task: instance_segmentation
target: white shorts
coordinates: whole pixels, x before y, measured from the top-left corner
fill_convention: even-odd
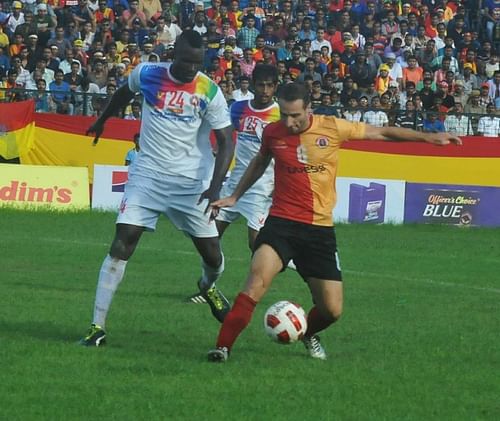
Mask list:
[[[160,214],[164,214],[177,228],[194,237],[203,238],[219,237],[214,221],[210,219],[210,213],[204,213],[208,203],[206,199],[198,206],[198,201],[202,192],[206,190],[207,183],[200,180],[193,180],[185,177],[169,176],[158,178],[151,178],[133,174],[127,182],[117,218],[116,223],[140,226],[149,231],[154,231]]]
[[[269,196],[258,194],[246,193],[239,199],[234,207],[220,209],[219,213],[216,219],[223,222],[231,223],[238,219],[241,214],[247,221],[247,226],[256,231],[260,231],[264,224],[267,217],[273,199]],[[230,196],[233,190],[226,185],[225,184],[220,194],[220,198]]]

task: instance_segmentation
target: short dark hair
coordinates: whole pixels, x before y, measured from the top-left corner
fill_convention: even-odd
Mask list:
[[[257,64],[254,69],[252,73],[252,79],[253,83],[257,82],[258,80],[271,79],[273,83],[277,84],[279,79],[278,76],[278,71],[276,66],[267,64]]]
[[[203,46],[203,41],[201,35],[197,32],[193,30],[184,30],[179,36],[178,41],[177,39],[176,45],[182,46],[182,44],[187,45],[192,48],[197,49],[202,48]]]
[[[288,102],[292,102],[298,100],[302,100],[305,109],[309,105],[310,99],[310,94],[308,89],[305,84],[297,82],[287,84],[283,85],[280,90],[278,96],[279,99]]]

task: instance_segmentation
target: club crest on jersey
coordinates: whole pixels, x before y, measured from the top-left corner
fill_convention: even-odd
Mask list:
[[[327,138],[321,137],[316,139],[316,146],[320,148],[324,148],[328,147],[329,143],[329,141]]]

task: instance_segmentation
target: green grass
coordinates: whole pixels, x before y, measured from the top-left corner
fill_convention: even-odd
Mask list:
[[[229,363],[217,366],[206,362],[206,351],[213,346],[219,327],[205,306],[184,303],[185,297],[196,290],[195,283],[199,275],[199,261],[189,240],[162,219],[156,234],[145,234],[127,269],[126,276],[115,297],[108,319],[108,347],[88,350],[75,344],[90,324],[97,274],[114,232],[114,214],[78,213],[59,214],[12,211],[0,209],[0,359],[2,363],[0,387],[0,420],[60,420],[93,419],[154,420],[499,420],[500,415],[500,229],[461,229],[443,226],[389,226],[341,225],[337,230],[345,282],[345,307],[343,319],[321,336],[330,358],[325,362],[308,359],[301,344],[282,346],[270,342],[263,332],[262,319],[267,306],[281,299],[292,299],[310,308],[310,298],[306,287],[293,270],[279,276],[257,311],[250,326],[238,340]],[[219,285],[232,298],[244,282],[249,262],[244,224],[237,223],[227,231],[224,240],[227,268]]]

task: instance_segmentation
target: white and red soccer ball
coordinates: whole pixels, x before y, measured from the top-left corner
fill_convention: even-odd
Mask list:
[[[302,339],[307,329],[307,317],[303,308],[299,305],[289,301],[279,301],[268,308],[264,317],[264,326],[266,334],[275,341],[281,344],[290,344]]]

